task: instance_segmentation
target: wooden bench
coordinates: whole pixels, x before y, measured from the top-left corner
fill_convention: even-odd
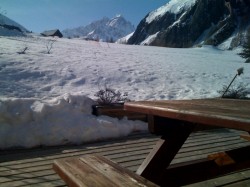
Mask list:
[[[124,105],[125,110],[144,114],[148,115],[148,128],[151,133],[161,135],[160,139],[138,169],[136,173],[141,176],[161,186],[180,186],[208,179],[215,176],[214,173],[222,174],[243,169],[250,167],[250,154],[245,154],[250,152],[249,147],[236,150],[233,152],[222,153],[218,155],[213,155],[209,156],[209,160],[206,159],[174,166],[170,164],[191,133],[199,126],[207,126],[225,128],[240,130],[250,133],[250,100],[216,99],[199,99],[197,100],[180,100],[146,101],[129,102]],[[244,136],[243,138],[247,139],[250,137]],[[222,165],[224,166],[218,166],[218,163]],[[195,167],[197,172],[194,173]],[[176,180],[172,179],[176,176]],[[246,155],[243,159],[242,156]]]
[[[92,114],[98,116],[104,115],[109,116],[115,118],[121,119],[125,117],[127,117],[128,120],[139,120],[147,122],[147,115],[139,113],[134,112],[130,112],[126,110],[124,110],[124,106],[122,105],[103,105],[105,106],[97,105],[93,105],[92,108]]]
[[[81,157],[75,157],[56,160],[54,161],[53,168],[60,177],[65,181],[68,186],[73,187],[81,187],[85,186],[96,187],[120,187],[125,186],[123,187],[146,186],[153,187],[158,186],[142,177],[129,170],[124,168],[102,156],[98,155],[88,155]]]

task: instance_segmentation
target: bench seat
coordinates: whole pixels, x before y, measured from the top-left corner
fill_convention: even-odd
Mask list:
[[[120,187],[125,186],[123,187],[146,186],[153,187],[158,186],[153,183],[140,176],[129,170],[124,168],[104,157],[99,155],[86,155],[82,157],[75,157],[55,160],[53,164],[53,168],[60,177],[65,181],[68,186],[73,187],[93,186],[98,187]]]

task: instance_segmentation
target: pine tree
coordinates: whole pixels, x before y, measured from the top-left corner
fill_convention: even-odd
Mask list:
[[[246,42],[243,46],[243,48],[242,52],[239,53],[239,54],[241,57],[246,59],[245,63],[246,61],[246,63],[250,63],[250,35],[249,32],[246,39],[248,40]]]

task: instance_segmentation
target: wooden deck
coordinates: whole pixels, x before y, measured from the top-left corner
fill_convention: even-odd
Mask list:
[[[52,163],[55,159],[76,156],[81,156],[86,154],[97,153],[105,156],[110,159],[135,172],[146,156],[147,156],[159,137],[146,133],[138,133],[122,139],[75,146],[61,146],[57,147],[41,148],[25,150],[0,151],[0,187],[47,186],[56,187],[67,186],[52,169]],[[250,142],[240,138],[241,132],[233,130],[223,129],[216,129],[213,130],[198,132],[192,134],[188,139],[172,163],[173,164],[204,158],[209,154],[224,150],[250,145]],[[250,167],[249,169],[239,172],[234,173],[208,181],[204,181],[202,185],[200,183],[189,185],[190,186],[221,186],[225,187],[242,186],[246,186],[250,184]]]

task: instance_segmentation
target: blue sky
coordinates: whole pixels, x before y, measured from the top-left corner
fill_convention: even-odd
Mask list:
[[[136,26],[146,15],[148,13],[167,3],[170,0],[0,0],[0,6],[1,10],[6,10],[6,16],[10,18],[19,23],[28,29],[34,32],[41,32],[45,30],[53,29],[57,28],[62,30],[68,28],[72,28],[86,25],[105,16],[111,18],[118,14],[122,15],[133,24]]]

